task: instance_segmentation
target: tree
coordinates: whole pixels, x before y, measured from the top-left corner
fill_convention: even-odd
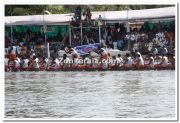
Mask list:
[[[48,11],[53,14],[59,14],[70,13],[74,13],[75,9],[78,6],[76,5],[6,5],[5,8],[5,16],[9,16],[14,15],[12,16],[27,15],[33,15],[44,14],[44,11]],[[82,12],[86,10],[87,6],[88,7],[92,10],[90,11],[118,11],[131,9],[134,10],[144,9],[157,8],[162,7],[173,6],[175,5],[81,5]]]

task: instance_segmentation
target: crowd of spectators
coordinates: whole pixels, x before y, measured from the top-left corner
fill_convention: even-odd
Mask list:
[[[61,49],[64,49],[64,42],[65,42],[63,38],[59,35],[52,37],[45,37],[45,35],[41,33],[33,33],[32,31],[28,30],[27,32],[23,33],[15,32],[17,31],[13,30],[13,39],[10,38],[12,37],[5,36],[5,55],[9,53],[10,50],[13,45],[17,47],[17,55],[23,56],[30,55],[28,54],[32,52],[31,51],[35,52],[37,56],[43,56],[47,54],[47,41],[49,44],[49,48],[52,54],[56,52]],[[46,39],[46,43],[45,41]]]
[[[121,26],[107,27],[106,31],[103,35],[103,40],[106,44],[107,48],[112,48],[112,49],[116,48],[122,51],[128,50],[132,52],[139,51],[144,54],[148,53],[155,49],[156,47],[160,52],[165,48],[166,48],[170,51],[174,51],[173,50],[175,47],[175,30],[171,29],[163,28],[158,28],[151,30],[144,29],[143,25],[142,28],[139,29],[135,28],[130,30],[130,32],[126,32],[125,27],[124,29],[123,25],[119,25]]]
[[[152,30],[148,30],[143,28],[143,26],[139,29],[135,28],[130,30],[130,32],[126,32],[126,27],[125,29],[124,25],[114,24],[114,26],[107,26],[105,31],[101,34],[101,38],[102,38],[101,42],[105,42],[104,43],[107,48],[118,49],[122,51],[124,51],[128,50],[132,52],[140,51],[142,54],[146,54],[153,51],[156,48],[161,53],[164,48],[167,48],[169,52],[170,51],[172,52],[175,47],[175,31],[172,29],[161,28]],[[46,49],[45,38],[44,34],[40,33],[32,33],[34,32],[28,30],[26,33],[21,33],[15,31],[15,29],[13,34],[13,38],[12,42],[10,37],[5,36],[5,53],[7,54],[10,48],[13,44],[17,46],[18,51],[18,55],[26,55],[31,51],[35,51],[38,57],[39,56],[46,54]],[[81,39],[80,30],[76,29],[72,31],[71,42],[71,46],[73,47],[81,45],[86,45],[96,43],[100,42],[99,41],[99,33],[98,28],[91,28],[87,31],[83,31],[82,41]],[[63,37],[59,35],[52,37],[46,37],[46,43],[47,41],[50,45],[50,50],[51,54],[57,54],[58,50],[62,50],[67,46],[69,45],[69,34],[68,34]]]
[[[174,23],[176,22],[171,23],[172,25],[168,22],[163,21],[165,22],[151,23],[151,27],[147,27],[145,26],[149,23],[144,23],[141,28],[132,28],[128,33],[124,24],[115,23],[113,26],[107,26],[101,25],[101,28],[104,28],[105,28],[105,32],[101,29],[101,42],[105,44],[107,48],[118,49],[122,51],[128,50],[132,52],[140,51],[144,54],[151,52],[156,48],[161,53],[165,47],[168,51],[172,52],[175,47],[175,27]],[[74,13],[75,13],[74,19],[71,24],[73,28],[73,26],[78,28],[72,29],[72,35],[71,39],[73,47],[81,45],[86,45],[88,44],[100,42],[99,39],[99,29],[97,28],[92,28],[88,31],[84,31],[85,29],[83,31],[82,38],[80,32],[80,22],[87,24],[91,26],[93,26],[91,22],[91,17],[92,15],[89,7],[82,14],[84,18],[81,18],[81,14],[83,10],[82,10],[80,6],[77,6]]]
[[[101,28],[102,35],[101,33],[101,42],[103,42],[104,43],[106,48],[114,49],[118,49],[122,51],[130,50],[128,51],[134,52],[138,51],[144,54],[147,54],[155,50],[155,48],[158,49],[159,53],[162,53],[164,48],[165,48],[172,53],[175,47],[175,32],[174,27],[168,28],[162,28],[146,29],[143,25],[140,29],[136,28],[130,29],[130,32],[127,32],[125,26],[122,24],[115,24],[110,26],[105,27],[105,31],[104,32]],[[77,28],[72,31],[72,39],[71,37],[72,45],[73,47],[81,45],[85,45],[89,44],[98,43],[99,41],[99,29],[97,28],[93,28],[88,31],[83,31],[83,36],[81,41],[80,29]]]

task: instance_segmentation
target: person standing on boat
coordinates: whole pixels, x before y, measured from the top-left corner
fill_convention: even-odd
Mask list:
[[[79,58],[80,57],[76,50],[70,46],[69,46],[65,48],[65,52],[69,54],[72,54],[73,59],[75,57]]]
[[[98,48],[98,53],[100,54],[101,58],[101,59],[108,60],[109,58],[108,52],[103,48],[102,49],[99,45]]]

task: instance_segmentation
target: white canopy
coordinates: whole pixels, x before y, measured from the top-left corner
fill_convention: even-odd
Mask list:
[[[135,10],[117,11],[106,11],[92,12],[92,18],[93,20],[97,20],[101,14],[102,19],[108,22],[112,22],[110,21],[116,22],[114,21],[122,22],[127,21],[127,20],[131,22],[138,21],[147,21],[153,19],[158,19],[160,20],[164,18],[167,19],[174,19],[175,17],[175,7],[166,7],[164,8],[149,9],[139,10]],[[61,14],[43,15],[37,15],[19,16],[9,16],[5,17],[5,25],[41,25],[45,24],[50,25],[50,24],[54,25],[56,24],[60,25],[67,24],[70,22],[72,17],[73,17],[73,13],[68,13],[70,14]]]

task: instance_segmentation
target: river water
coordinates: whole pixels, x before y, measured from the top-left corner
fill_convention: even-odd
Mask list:
[[[162,71],[116,71],[94,72],[5,72],[5,118],[158,118],[175,118],[175,71],[167,70]]]

